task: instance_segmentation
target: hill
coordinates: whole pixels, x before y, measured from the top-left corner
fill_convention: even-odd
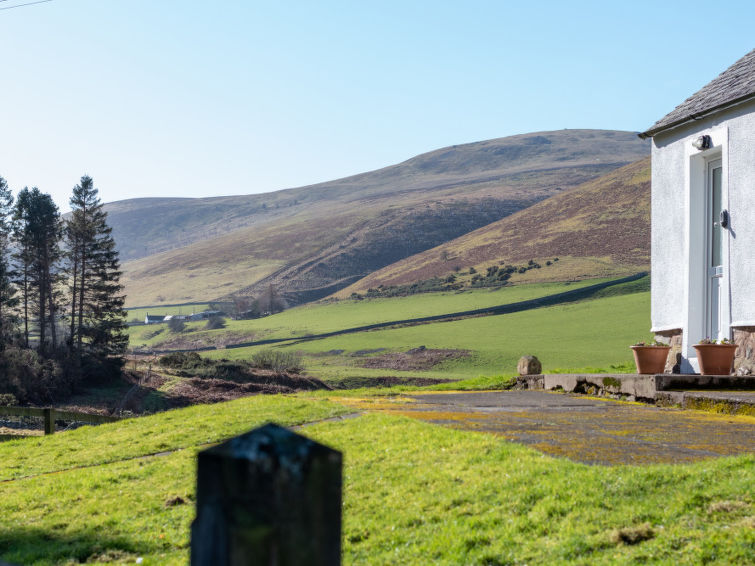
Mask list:
[[[380,268],[467,233],[646,155],[649,147],[630,132],[594,130],[567,130],[521,135],[439,149],[382,169],[321,184],[257,195],[195,199],[138,199],[107,204],[110,222],[121,253],[130,305],[217,299],[236,293],[255,293],[272,284],[287,292],[292,303],[322,297]]]
[[[532,261],[542,267],[512,274],[511,281],[520,282],[567,280],[589,277],[607,277],[624,275],[649,269],[650,159],[646,158],[616,170],[599,178],[542,201],[528,208],[439,246],[381,269],[339,292],[336,296],[346,297],[355,292],[362,293],[371,288],[406,285],[436,277],[442,278],[453,274],[459,282],[469,282],[473,273],[458,270],[473,267],[473,271],[485,273],[487,267],[505,264],[525,265]]]

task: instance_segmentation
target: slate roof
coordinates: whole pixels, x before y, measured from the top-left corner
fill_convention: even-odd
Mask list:
[[[755,48],[723,72],[717,77],[679,105],[671,112],[659,120],[645,132],[639,135],[644,138],[650,137],[662,131],[680,124],[689,120],[701,117],[717,109],[755,97]]]

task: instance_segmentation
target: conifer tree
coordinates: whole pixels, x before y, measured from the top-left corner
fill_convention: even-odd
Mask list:
[[[61,224],[59,211],[50,195],[42,193],[35,187],[30,190],[26,187],[19,193],[14,210],[14,234],[18,248],[15,256],[19,267],[16,280],[21,290],[24,311],[25,341],[28,348],[30,321],[35,321],[39,334],[38,352],[45,353],[50,344],[53,352],[57,349],[57,318],[60,297],[58,288],[59,274]]]
[[[21,313],[23,324],[23,347],[29,348],[30,326],[30,288],[29,283],[31,267],[31,239],[28,235],[29,229],[29,190],[26,186],[18,195],[13,211],[12,224],[12,234],[15,245],[15,250],[12,256],[15,263],[14,282],[21,294],[20,301],[22,306]]]
[[[72,213],[65,230],[68,256],[68,277],[70,288],[70,345],[74,358],[84,374],[88,376],[121,367],[128,339],[125,333],[125,319],[123,287],[120,283],[120,264],[111,229],[107,223],[107,216],[91,177],[83,176],[79,184],[74,187],[70,202]]]
[[[18,303],[15,289],[11,282],[12,270],[10,263],[11,221],[13,198],[6,181],[0,176],[0,350],[4,350],[6,346],[10,341],[17,324],[17,317],[14,310]]]

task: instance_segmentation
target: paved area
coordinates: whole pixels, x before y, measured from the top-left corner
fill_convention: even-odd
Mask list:
[[[365,404],[361,408],[396,413],[451,427],[492,433],[532,446],[548,454],[567,458],[586,463],[607,465],[690,462],[708,458],[755,452],[755,417],[722,415],[592,398],[584,396],[538,391],[494,392],[434,394],[415,394],[383,405]]]

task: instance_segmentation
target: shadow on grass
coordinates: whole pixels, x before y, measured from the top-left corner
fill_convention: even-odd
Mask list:
[[[135,562],[137,557],[169,549],[164,549],[153,545],[136,542],[124,536],[110,536],[102,530],[94,529],[81,530],[70,532],[66,530],[67,525],[58,525],[59,530],[24,527],[0,530],[0,559],[13,564],[56,564],[69,561],[81,563],[92,562]]]

